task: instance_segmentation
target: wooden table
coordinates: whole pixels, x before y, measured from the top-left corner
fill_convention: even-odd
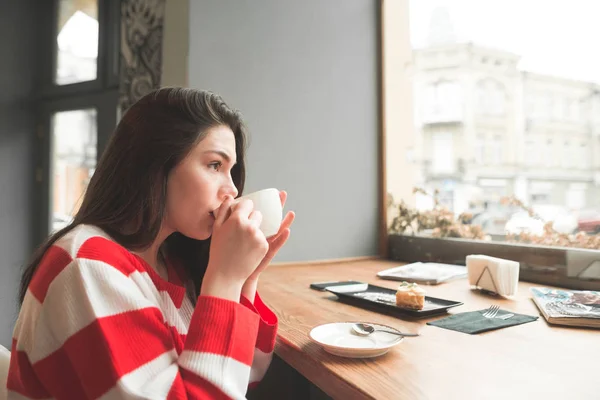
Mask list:
[[[520,282],[517,298],[511,300],[487,295],[471,289],[465,279],[434,286],[424,286],[428,295],[464,302],[462,306],[451,309],[450,314],[483,309],[497,303],[503,309],[530,315],[540,315],[540,319],[530,323],[475,335],[471,335],[427,325],[426,322],[440,318],[436,317],[415,321],[377,313],[341,303],[333,294],[311,290],[308,285],[313,282],[353,279],[395,289],[398,283],[377,278],[376,272],[400,264],[396,262],[372,259],[326,263],[309,263],[272,266],[263,273],[259,289],[262,297],[279,317],[279,335],[276,354],[331,397],[342,399],[366,398],[389,399],[600,399],[600,330],[562,327],[548,325],[530,298],[529,289],[533,284]],[[348,359],[330,355],[309,339],[308,334],[313,327],[324,323],[353,320],[368,321],[393,326],[403,331],[420,333],[420,337],[408,338],[381,357],[370,359]]]

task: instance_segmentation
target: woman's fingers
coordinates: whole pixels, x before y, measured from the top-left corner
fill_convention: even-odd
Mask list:
[[[250,213],[248,218],[252,225],[253,225],[257,228],[255,229],[259,229],[261,223],[263,218],[262,213],[259,211],[255,210]]]
[[[239,201],[234,205],[231,212],[236,214],[243,219],[248,219],[253,211],[254,207],[254,205],[252,201],[248,199],[244,199]]]
[[[219,208],[212,213],[216,214],[215,216],[215,225],[222,225],[228,218],[231,213],[231,209],[233,201],[233,197],[227,195],[225,199]]]
[[[295,213],[292,211],[291,211],[287,213],[283,220],[281,225],[280,230],[290,228],[295,218]]]
[[[287,241],[290,235],[290,229],[285,229],[279,233],[276,237],[273,237],[269,244],[269,250],[267,254],[261,263],[261,265],[268,265],[270,262]]]
[[[295,213],[290,211],[286,215],[283,220],[277,233],[269,238],[268,239],[269,243],[273,243],[282,233],[285,230],[290,228],[295,218]]]
[[[287,198],[287,192],[285,191],[280,191],[279,194],[280,199],[282,207],[282,209],[285,205]]]

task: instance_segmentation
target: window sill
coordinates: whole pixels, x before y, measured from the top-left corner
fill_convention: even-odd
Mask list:
[[[411,262],[424,261],[465,265],[466,256],[472,254],[484,254],[490,256],[513,260],[520,263],[520,280],[535,283],[579,290],[600,290],[600,275],[596,267],[594,276],[590,276],[591,268],[587,268],[595,262],[600,263],[600,251],[587,249],[541,246],[535,246],[522,244],[491,242],[463,239],[447,238],[435,238],[424,236],[414,236],[392,234],[388,236],[389,246],[389,257],[393,260]]]

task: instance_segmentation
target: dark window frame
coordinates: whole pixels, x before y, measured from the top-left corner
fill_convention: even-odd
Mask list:
[[[36,136],[37,142],[35,151],[36,169],[34,178],[36,198],[34,206],[36,217],[34,229],[34,241],[36,245],[42,243],[48,235],[50,224],[50,201],[51,157],[52,117],[56,112],[95,108],[97,113],[97,158],[101,155],[117,123],[118,113],[120,49],[121,5],[120,0],[98,0],[98,21],[99,25],[97,71],[97,75],[95,80],[62,85],[55,84],[57,41],[56,43],[59,5],[59,0],[41,2],[39,10],[39,42],[40,61],[38,67],[39,79],[35,96],[37,120]]]
[[[118,88],[119,82],[120,38],[120,0],[98,0],[98,22],[99,26],[98,43],[97,76],[95,80],[74,83],[63,85],[57,85],[54,81],[56,69],[56,59],[57,45],[56,38],[58,33],[57,26],[59,7],[59,0],[46,1],[41,5],[42,21],[40,28],[41,58],[41,86],[39,92],[40,99],[73,96],[107,90],[111,88]]]

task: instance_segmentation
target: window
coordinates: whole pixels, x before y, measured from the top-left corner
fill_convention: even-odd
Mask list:
[[[579,165],[581,169],[586,170],[591,168],[590,161],[590,150],[587,144],[582,142],[579,146],[579,153],[578,155]]]
[[[536,151],[537,146],[534,140],[529,139],[525,142],[523,158],[524,165],[530,167],[538,164],[539,160],[539,152]]]
[[[485,162],[485,142],[484,135],[481,135],[476,138],[475,142],[474,151],[474,160],[476,164],[483,165]]]
[[[39,215],[36,241],[40,242],[50,233],[70,223],[78,207],[96,166],[96,162],[116,124],[119,80],[120,0],[51,0],[40,5],[43,22],[40,26],[40,51],[43,55],[41,67],[41,83],[38,95],[40,115],[37,138],[36,198]]]
[[[600,173],[594,170],[592,162],[600,156],[600,61],[584,44],[600,34],[600,26],[594,22],[593,3],[551,3],[542,15],[536,7],[517,2],[464,0],[408,0],[404,6],[383,4],[384,99],[384,118],[393,114],[395,108],[408,106],[421,112],[409,113],[406,121],[383,121],[386,137],[394,136],[395,149],[387,148],[386,185],[397,192],[389,192],[397,205],[402,200],[424,213],[436,204],[396,188],[421,188],[432,194],[437,191],[439,204],[446,204],[456,218],[463,212],[478,213],[498,222],[495,226],[484,227],[483,235],[463,236],[438,233],[443,239],[430,238],[427,232],[404,241],[402,232],[390,232],[390,253],[418,260],[430,257],[456,263],[463,255],[477,252],[515,258],[522,262],[522,277],[550,283],[559,281],[574,287],[600,289],[600,283],[578,280],[577,267],[569,266],[570,255],[593,240],[579,242],[573,237],[528,237],[526,242],[506,236],[507,227],[519,226],[510,219],[522,209],[517,205],[506,206],[502,201],[507,197],[516,198],[529,208],[544,211],[542,219],[561,218],[561,234],[570,235],[580,231],[576,215],[583,209],[600,208]],[[600,250],[588,247],[576,256],[592,262],[600,259]],[[409,145],[414,157],[412,162],[397,166],[397,154],[405,154]],[[557,30],[552,22],[567,14],[572,16],[564,29]],[[454,104],[460,104],[459,118],[448,118]],[[444,54],[453,52],[459,63],[448,63]],[[391,207],[387,220],[392,220],[400,209]],[[533,20],[541,22],[535,32],[528,29]],[[398,66],[411,65],[410,74]],[[386,10],[395,10],[394,17],[385,15]],[[425,244],[428,239],[438,240],[429,247]],[[419,123],[409,120],[415,115]],[[508,20],[512,29],[505,29]]]
[[[551,101],[550,94],[542,92],[538,96],[537,102],[538,104],[537,109],[538,107],[537,118],[539,120],[549,120],[551,117]]]
[[[569,141],[565,142],[562,151],[562,166],[566,168],[570,167],[572,162],[572,154],[571,149]]]
[[[573,122],[578,120],[580,116],[579,107],[577,100],[573,100],[570,104],[569,110],[569,114],[570,118]]]
[[[591,116],[592,124],[596,130],[600,125],[600,93],[598,92],[594,92],[592,96],[591,112]]]
[[[432,135],[432,169],[434,173],[441,174],[449,174],[454,172],[454,162],[453,141],[452,134],[448,132],[437,132]]]
[[[72,0],[61,0],[58,4],[57,42],[55,83],[61,85],[94,80],[97,76],[98,38],[99,31],[98,18],[98,4],[97,0],[76,1]]]
[[[485,79],[477,83],[477,105],[476,109],[479,114],[487,115],[500,116],[505,113],[505,98],[506,94],[502,85],[492,79]]]
[[[555,166],[556,162],[554,147],[554,143],[552,139],[547,139],[545,149],[543,154],[544,156],[544,164],[546,167],[550,167]]]
[[[97,150],[97,132],[96,109],[64,111],[55,113],[52,119],[51,140],[51,166],[52,176],[50,181],[51,187],[50,205],[52,212],[52,221],[51,230],[56,231],[70,223],[79,206],[83,195],[96,166]]]
[[[559,98],[560,99],[556,99],[555,104],[554,111],[556,120],[563,121],[565,120],[564,109],[565,111],[564,104],[564,100]]]
[[[502,136],[497,135],[492,138],[490,145],[490,149],[489,153],[491,158],[491,163],[494,165],[499,165],[503,163],[504,153],[503,139]]]
[[[441,81],[432,84],[428,84],[424,89],[422,98],[424,99],[422,106],[423,117],[422,118],[425,123],[429,123],[455,121],[459,121],[462,119],[461,110],[462,103],[460,86],[456,82]]]

